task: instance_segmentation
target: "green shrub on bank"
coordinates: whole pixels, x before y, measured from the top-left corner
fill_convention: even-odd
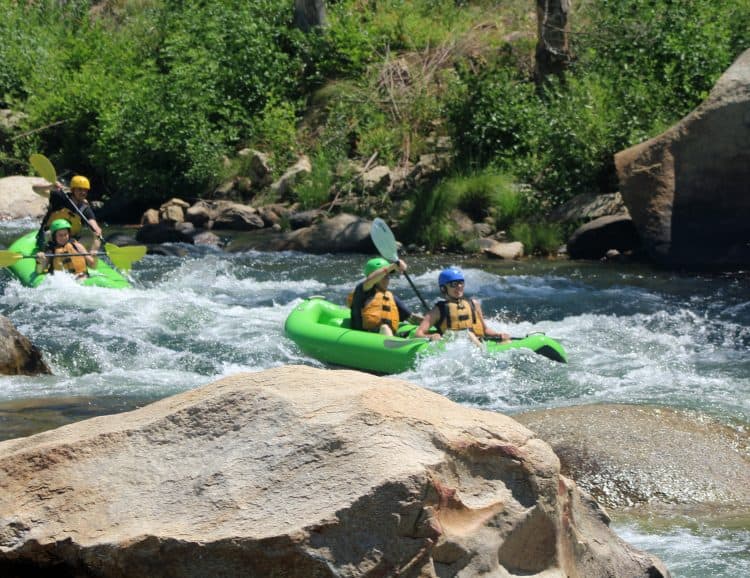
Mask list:
[[[447,214],[458,206],[476,218],[494,217],[499,228],[527,220],[580,192],[611,191],[615,186],[612,154],[661,131],[697,105],[733,58],[750,45],[750,5],[745,0],[674,2],[666,0],[599,0],[575,5],[571,14],[573,63],[563,82],[551,81],[539,89],[529,78],[535,24],[529,22],[528,2],[429,0],[342,1],[327,4],[329,26],[305,35],[291,28],[292,6],[288,0],[218,0],[202,3],[127,0],[111,3],[0,0],[0,101],[28,117],[24,128],[0,142],[0,171],[14,172],[33,149],[48,153],[57,166],[86,172],[118,195],[157,201],[168,195],[197,196],[211,190],[222,175],[222,160],[249,146],[270,153],[273,171],[280,172],[302,152],[325,151],[324,166],[346,157],[371,158],[390,165],[416,160],[421,152],[430,152],[434,136],[451,133],[456,151],[455,180],[412,193],[414,235],[433,247],[456,242]],[[528,187],[490,187],[494,173],[509,174]],[[311,179],[308,204],[326,189],[323,173]],[[310,95],[323,86],[327,101],[319,107]],[[508,31],[527,33],[526,40],[506,40]]]
[[[524,246],[524,251],[526,255],[539,255],[544,256],[555,255],[560,247],[563,243],[563,235],[560,226],[554,223],[542,223],[516,222],[510,228],[509,232],[511,240],[521,242]]]
[[[284,0],[261,0],[249,3],[238,0],[225,0],[199,5],[164,4],[155,0],[139,11],[124,12],[120,20],[88,19],[88,3],[69,3],[59,8],[57,21],[45,20],[45,29],[54,37],[21,86],[30,96],[23,102],[30,130],[47,127],[43,133],[47,149],[66,151],[60,161],[81,171],[96,166],[108,184],[134,198],[159,200],[170,193],[196,197],[214,186],[219,176],[222,156],[256,141],[271,143],[279,165],[286,163],[297,146],[290,143],[288,126],[294,127],[300,107],[295,95],[304,77],[298,54],[300,33],[290,28],[292,12]],[[35,13],[33,8],[3,4],[3,9],[20,19]]]
[[[459,152],[458,162],[465,167],[481,167],[491,163],[512,172],[558,204],[581,192],[610,192],[617,185],[612,158],[615,152],[659,133],[697,106],[718,77],[739,53],[750,45],[750,4],[741,0],[718,4],[710,0],[676,3],[665,0],[637,0],[633,2],[601,0],[583,5],[570,18],[575,28],[573,48],[576,59],[562,82],[552,80],[539,90],[523,72],[511,69],[502,61],[491,62],[479,75],[467,67],[460,69],[460,79],[447,105],[448,120]]]
[[[312,171],[300,183],[295,186],[295,191],[297,199],[304,210],[321,208],[329,200],[334,182],[334,175],[336,159],[332,157],[325,149],[320,149],[313,154],[311,159]]]
[[[524,196],[518,189],[510,175],[491,169],[461,175],[455,175],[443,180],[435,186],[426,188],[417,195],[415,205],[410,215],[407,228],[414,232],[412,240],[423,244],[430,248],[458,246],[459,242],[450,214],[455,209],[461,210],[473,220],[478,222],[491,217],[498,228],[504,228],[519,218],[529,215],[529,207]]]

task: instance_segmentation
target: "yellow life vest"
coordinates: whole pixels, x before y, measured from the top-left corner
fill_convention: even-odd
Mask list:
[[[51,268],[52,271],[66,271],[73,274],[77,277],[87,274],[87,264],[84,256],[76,256],[66,255],[59,257],[52,257]],[[54,248],[54,254],[60,254],[76,253],[80,252],[70,241],[63,246]]]
[[[363,329],[367,331],[378,331],[381,325],[385,324],[389,325],[394,332],[398,329],[399,323],[399,312],[394,297],[390,291],[381,291],[376,289],[374,295],[366,301],[362,311],[362,321]],[[353,300],[353,292],[348,295],[347,301],[350,307]]]
[[[456,302],[446,301],[439,301],[436,305],[440,311],[440,318],[436,326],[439,332],[443,334],[448,330],[454,331],[459,330],[470,330],[478,337],[484,337],[484,328],[482,320],[476,311],[473,301],[470,299],[462,298]]]
[[[79,237],[82,227],[82,222],[79,214],[68,208],[60,208],[49,215],[44,225],[45,229],[49,227],[51,223],[58,219],[64,219],[70,222],[71,225],[70,232],[71,237]]]

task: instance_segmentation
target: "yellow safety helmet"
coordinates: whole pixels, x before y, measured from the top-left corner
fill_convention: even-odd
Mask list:
[[[73,189],[78,188],[88,190],[90,190],[90,183],[88,179],[84,176],[79,175],[75,175],[70,182],[70,188]]]

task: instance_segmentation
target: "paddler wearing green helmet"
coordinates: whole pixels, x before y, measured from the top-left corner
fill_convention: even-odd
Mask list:
[[[57,271],[64,271],[73,275],[78,279],[88,277],[88,268],[96,268],[96,256],[87,252],[84,246],[72,236],[71,231],[72,226],[71,222],[65,219],[60,218],[51,222],[49,228],[50,240],[36,255],[36,274],[46,273],[51,275]],[[91,253],[97,253],[99,246],[99,240],[95,238]]]
[[[421,322],[421,317],[412,313],[401,300],[388,289],[391,276],[400,272],[406,272],[407,264],[402,260],[392,263],[381,257],[376,257],[367,261],[364,268],[365,279],[357,285],[349,295],[347,301],[351,311],[351,328],[354,329],[380,333],[386,335],[392,336],[397,329],[401,321],[409,321],[414,324]]]

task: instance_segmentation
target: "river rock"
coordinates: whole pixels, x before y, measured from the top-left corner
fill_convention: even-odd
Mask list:
[[[611,215],[597,218],[579,227],[570,237],[566,246],[568,255],[574,259],[599,259],[605,257],[609,251],[614,250],[618,252],[630,252],[638,250],[641,243],[631,218],[627,215]]]
[[[734,510],[750,515],[750,439],[746,430],[730,428],[707,418],[658,407],[629,405],[601,404],[528,412],[514,417],[552,445],[562,464],[562,472],[571,477],[600,502],[613,509],[647,505],[649,509],[680,510],[702,506],[706,512]]]
[[[48,184],[46,180],[38,177],[12,176],[0,178],[0,220],[12,220],[26,218],[40,219],[46,212],[48,200],[34,192],[32,186],[37,185],[41,186]]]
[[[294,189],[300,180],[312,172],[312,167],[310,159],[306,155],[302,155],[295,164],[291,167],[276,181],[270,185],[271,190],[278,199],[287,200],[294,196]]]
[[[562,205],[551,210],[548,216],[549,220],[564,223],[588,222],[598,218],[608,216],[621,215],[630,216],[624,204],[621,194],[617,192],[605,194],[583,193],[576,196]]]
[[[43,359],[41,352],[31,342],[28,338],[21,334],[8,318],[0,315],[0,375],[35,375],[52,373]]]
[[[359,373],[292,366],[233,376],[128,413],[90,419],[29,437],[0,442],[0,574],[128,576],[283,576],[287,577],[382,576],[420,577],[540,575],[550,578],[567,576],[656,577],[669,575],[658,559],[631,548],[607,528],[607,515],[559,471],[559,463],[549,446],[509,416],[460,406],[439,395],[403,381]]]
[[[283,235],[274,240],[274,249],[279,250],[294,250],[318,254],[327,253],[356,252],[373,253],[375,249],[370,238],[371,221],[349,214],[343,213],[331,218],[318,221],[311,226],[302,228]]]
[[[750,264],[750,245],[748,231],[750,217],[750,54],[747,49],[720,78],[705,102],[678,123],[659,136],[616,154],[615,161],[622,195],[645,246],[655,261],[666,266],[704,269],[744,267]]]

